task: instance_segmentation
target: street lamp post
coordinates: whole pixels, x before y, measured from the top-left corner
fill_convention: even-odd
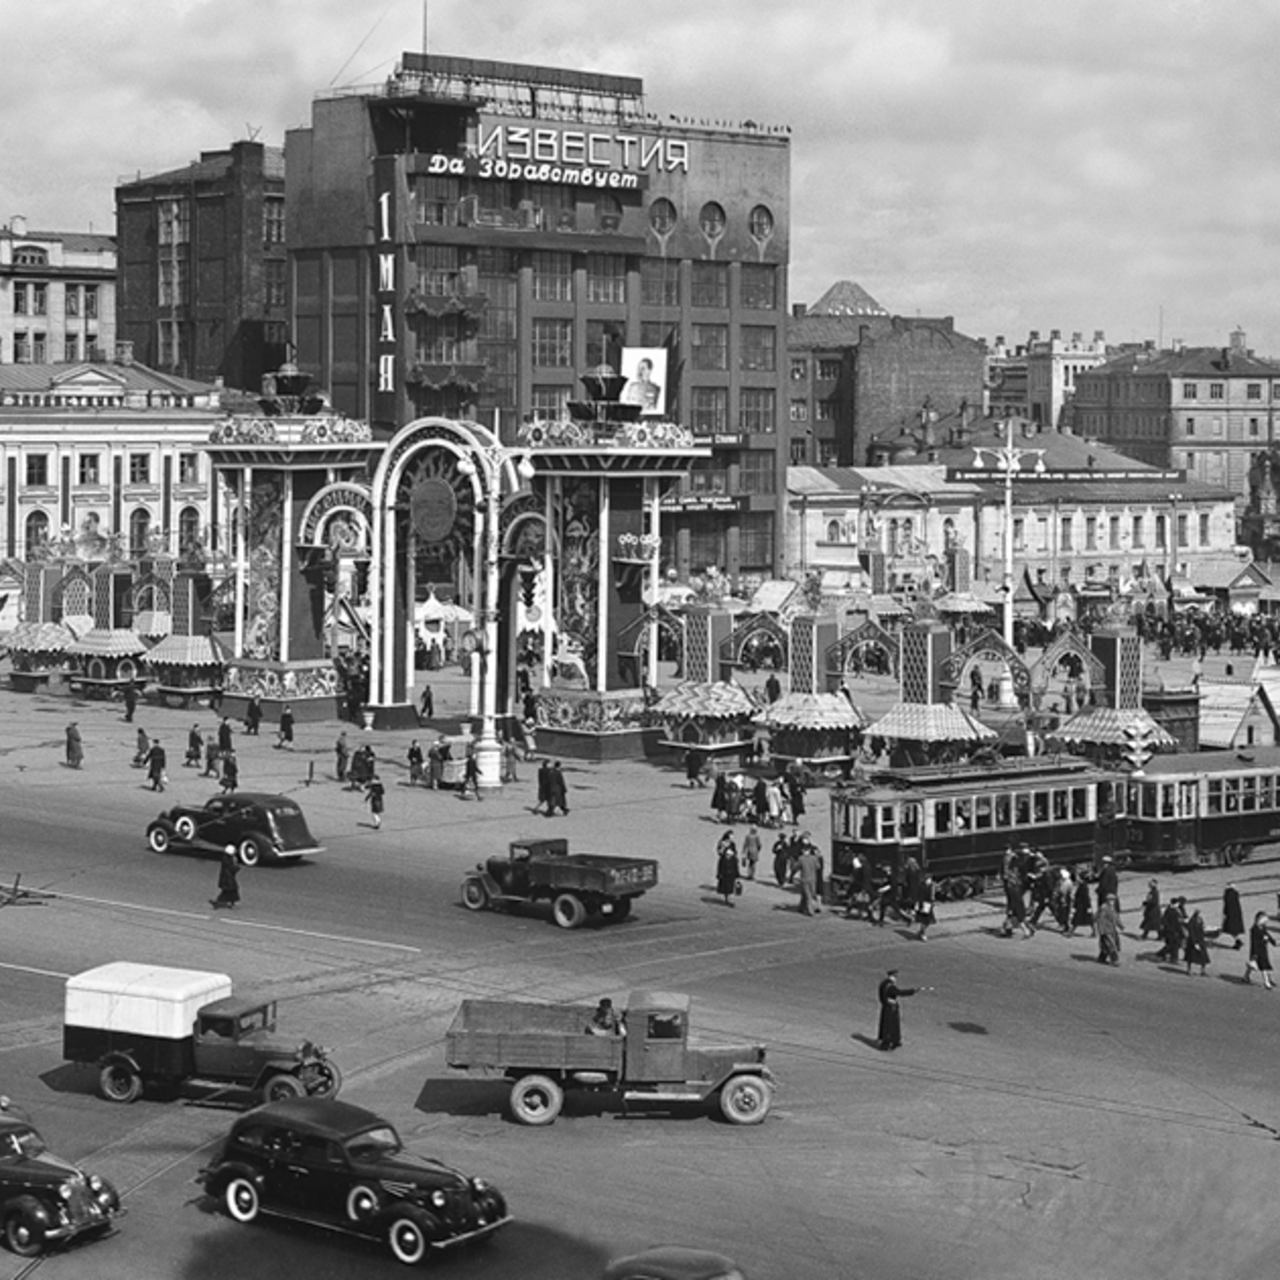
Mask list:
[[[484,553],[482,599],[478,612],[482,625],[478,648],[481,659],[481,733],[475,747],[479,786],[488,790],[502,786],[502,747],[497,736],[497,660],[500,576],[499,550],[501,509],[504,490],[518,492],[522,480],[531,478],[535,470],[526,452],[513,450],[497,443],[475,446],[459,459],[458,468],[461,474],[478,478],[482,492],[485,514],[482,544]]]
[[[1003,592],[1003,640],[1011,650],[1014,642],[1013,476],[1020,471],[1023,458],[1036,457],[1034,472],[1042,476],[1046,470],[1043,459],[1044,449],[1020,448],[1014,446],[1014,420],[1011,416],[1006,421],[1006,443],[1001,446],[974,446],[974,468],[984,468],[983,456],[987,455],[995,467],[1002,470],[1004,475]],[[1011,671],[1006,663],[1000,682],[1000,703],[1002,707],[1013,707],[1014,701]]]

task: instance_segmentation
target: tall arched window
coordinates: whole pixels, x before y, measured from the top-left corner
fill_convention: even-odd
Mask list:
[[[179,557],[185,560],[195,558],[200,552],[201,519],[199,509],[193,506],[184,507],[179,516]]]
[[[150,514],[145,508],[139,508],[131,513],[129,520],[129,545],[130,555],[135,558],[140,557],[146,554],[151,521]]]
[[[30,513],[25,521],[24,538],[26,551],[28,555],[47,544],[50,536],[50,523],[49,516],[43,511],[37,510]]]
[[[826,541],[836,543],[842,541],[842,526],[840,520],[833,520],[828,521],[826,532]]]

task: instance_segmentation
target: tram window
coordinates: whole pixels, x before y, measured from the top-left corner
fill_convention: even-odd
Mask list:
[[[1222,779],[1210,779],[1208,783],[1206,807],[1207,813],[1211,815],[1221,815],[1223,810]]]
[[[904,803],[902,807],[900,833],[902,839],[918,839],[920,834],[920,806],[913,803]]]
[[[1258,803],[1260,809],[1269,810],[1275,808],[1275,777],[1269,776],[1258,777]]]
[[[934,806],[934,814],[935,830],[938,835],[950,834],[952,827],[952,803],[948,801],[935,801]]]
[[[876,837],[875,820],[875,806],[869,805],[862,809],[859,827],[859,838],[863,840],[874,841]]]
[[[1068,796],[1066,790],[1055,790],[1052,794],[1052,801],[1053,821],[1058,822],[1066,821],[1068,815]]]
[[[993,817],[993,805],[991,796],[981,796],[976,798],[974,805],[975,815],[975,825],[977,829],[991,829]]]
[[[893,842],[896,838],[896,806],[892,804],[881,805],[881,823],[880,838],[884,841]]]
[[[1224,799],[1225,809],[1229,814],[1239,811],[1240,791],[1240,779],[1236,778],[1225,778]]]
[[[1257,808],[1257,784],[1259,780],[1255,777],[1251,776],[1241,779],[1241,807],[1243,811],[1254,812]]]
[[[1079,787],[1071,789],[1071,816],[1075,819],[1085,819],[1088,815],[1088,793],[1086,788]]]
[[[972,806],[970,801],[966,800],[956,801],[955,818],[957,831],[964,831],[972,828]]]
[[[1021,826],[1030,825],[1031,819],[1031,800],[1028,794],[1022,793],[1015,797],[1015,823]]]
[[[1145,818],[1154,818],[1158,816],[1157,802],[1158,798],[1158,786],[1152,782],[1141,785],[1141,816]]]
[[[1194,818],[1196,814],[1196,801],[1197,791],[1195,782],[1183,781],[1178,783],[1179,806],[1178,817],[1183,818]]]
[[[1161,817],[1167,819],[1175,818],[1175,789],[1173,784],[1162,784],[1160,788],[1161,808]]]
[[[1011,827],[1011,797],[1007,795],[1000,795],[995,798],[995,826],[1002,828]]]
[[[1036,791],[1033,795],[1033,817],[1036,825],[1045,825],[1049,820],[1049,792]]]

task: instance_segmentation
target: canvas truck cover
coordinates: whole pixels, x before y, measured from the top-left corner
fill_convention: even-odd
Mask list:
[[[232,979],[225,974],[181,969],[123,961],[110,963],[68,978],[65,999],[65,1025],[172,1039],[190,1037],[200,1007],[233,994]]]

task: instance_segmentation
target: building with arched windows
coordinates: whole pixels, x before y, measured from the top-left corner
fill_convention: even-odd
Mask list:
[[[789,135],[783,128],[683,118],[649,111],[639,78],[407,52],[395,74],[381,85],[322,92],[313,103],[310,124],[286,135],[287,215],[296,359],[342,414],[369,421],[382,436],[422,416],[474,419],[514,443],[521,422],[562,422],[586,398],[579,376],[605,363],[629,380],[623,394],[650,416],[687,426],[711,452],[664,496],[662,563],[682,576],[715,567],[733,579],[778,576],[784,560],[779,518],[786,466],[786,309],[789,250]]]
[[[82,559],[134,559],[163,550],[186,561],[205,563],[216,551],[225,505],[218,479],[203,450],[213,426],[224,417],[219,388],[169,376],[132,362],[124,349],[116,361],[60,365],[0,364],[0,557],[38,559],[54,543],[71,543]]]

